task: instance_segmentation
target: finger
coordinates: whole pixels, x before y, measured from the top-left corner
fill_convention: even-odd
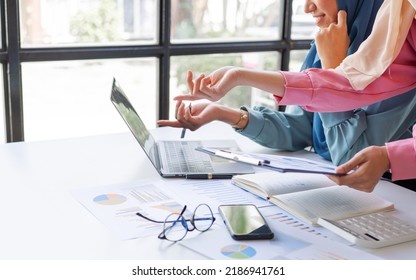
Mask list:
[[[188,107],[186,109],[184,114],[184,118],[187,122],[188,121],[192,120],[191,105],[191,102]]]
[[[181,102],[181,104],[179,106],[177,111],[176,112],[176,118],[179,122],[183,117],[185,112],[185,104]]]
[[[212,83],[212,81],[210,77],[207,77],[202,80],[200,87],[201,92],[202,92],[207,95],[211,96],[216,93],[213,87],[211,87]]]
[[[366,162],[366,160],[364,156],[363,156],[359,153],[357,153],[354,157],[347,162],[337,167],[336,170],[337,173],[347,173],[353,170],[359,166]]]
[[[194,89],[193,75],[192,71],[188,71],[187,74],[187,83],[189,91],[192,93]]]
[[[177,100],[177,102],[175,106],[175,112],[177,113],[181,104],[182,104],[182,100]]]
[[[205,76],[206,75],[202,74],[195,80],[194,85],[194,87],[192,93],[192,95],[197,95],[200,91],[201,81]]]
[[[347,15],[346,11],[342,10],[341,9],[338,13],[338,18],[337,25],[343,27],[341,26],[346,26],[347,20]]]
[[[333,175],[326,175],[327,177],[338,185],[341,185],[340,178],[339,176]]]
[[[159,120],[158,122],[157,120],[157,125],[162,126],[179,127],[183,127],[183,126],[179,121],[175,120]]]
[[[177,102],[175,106],[175,117],[176,119],[179,113],[180,108],[183,103],[182,100],[181,100],[177,101]]]
[[[193,101],[201,99],[201,97],[192,95],[178,95],[173,98],[173,100],[178,101]]]

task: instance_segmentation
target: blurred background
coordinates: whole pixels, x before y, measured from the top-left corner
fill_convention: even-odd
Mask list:
[[[173,96],[187,91],[186,72],[189,68],[196,73],[208,73],[222,66],[231,65],[248,67],[253,69],[298,71],[316,30],[312,17],[303,13],[304,0],[173,0],[169,1],[147,0],[28,0],[12,1],[6,0],[0,7],[1,11],[0,92],[4,98],[0,98],[0,142],[44,140],[128,131],[109,99],[112,80],[115,76],[149,128],[156,128],[156,119],[169,117],[173,119],[174,107]],[[220,101],[232,107],[262,105],[278,109],[270,95],[252,88],[238,87]]]

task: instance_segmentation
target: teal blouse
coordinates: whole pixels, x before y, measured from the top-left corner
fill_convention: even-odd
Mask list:
[[[416,122],[416,95],[412,91],[367,107],[361,108],[354,111],[330,113],[319,113],[323,124],[325,135],[332,161],[336,165],[346,162],[359,151],[366,147],[373,145],[383,146],[387,142],[412,137],[411,128]],[[249,121],[245,129],[237,131],[243,135],[264,146],[280,150],[295,151],[303,149],[312,145],[312,129],[313,113],[306,111],[298,106],[288,106],[285,112],[281,112],[261,106],[250,108],[245,106],[241,108],[249,112]]]

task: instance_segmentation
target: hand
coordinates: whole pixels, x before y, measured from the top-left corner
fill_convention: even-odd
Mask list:
[[[187,76],[187,82],[190,93],[189,95],[180,95],[175,97],[174,100],[192,100],[207,99],[211,101],[217,101],[221,99],[226,94],[237,85],[237,76],[238,68],[229,66],[218,69],[206,77],[203,73],[197,78],[193,81],[193,75],[192,71],[188,71]]]
[[[338,12],[338,19],[337,23],[332,23],[326,28],[322,28],[317,34],[315,40],[316,45],[318,54],[321,60],[323,70],[324,69],[331,69],[335,68],[340,65],[340,64],[347,55],[348,48],[350,43],[350,39],[348,35],[347,26],[347,13],[342,10]]]
[[[343,176],[328,175],[329,178],[339,185],[346,185],[355,189],[367,192],[372,192],[381,177],[390,167],[387,151],[385,147],[370,146],[359,152],[350,160],[336,169],[336,173],[344,174],[356,169],[355,171],[350,174]]]
[[[218,115],[217,105],[214,103],[192,103],[192,106],[185,107],[185,105],[180,99],[176,105],[175,115],[177,120],[158,120],[157,124],[162,126],[181,127],[186,128],[192,131],[196,130],[202,126],[210,122],[215,120]]]

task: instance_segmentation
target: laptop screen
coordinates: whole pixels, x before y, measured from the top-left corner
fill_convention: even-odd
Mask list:
[[[144,150],[147,155],[158,170],[160,170],[160,164],[159,159],[157,153],[157,149],[156,144],[154,139],[139,116],[126,96],[124,92],[115,79],[114,78],[112,87],[111,100],[114,105],[135,137]]]

